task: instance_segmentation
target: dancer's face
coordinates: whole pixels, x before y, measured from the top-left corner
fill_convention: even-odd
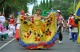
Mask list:
[[[40,12],[42,11],[38,10],[37,9],[36,14],[40,15],[42,13]]]

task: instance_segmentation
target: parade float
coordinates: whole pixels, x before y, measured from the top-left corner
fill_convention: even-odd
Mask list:
[[[55,43],[58,37],[57,30],[55,13],[53,12],[51,12],[49,18],[44,21],[42,21],[38,19],[35,18],[35,16],[33,22],[30,21],[26,19],[25,21],[25,18],[21,15],[18,16],[20,20],[20,29],[16,29],[16,34],[15,38],[19,40],[20,45],[21,45],[26,48],[29,49],[37,49],[41,48],[39,49],[45,48],[49,48],[53,46],[54,46]]]

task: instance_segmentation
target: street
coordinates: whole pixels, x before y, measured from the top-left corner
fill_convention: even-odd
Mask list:
[[[80,52],[80,44],[77,43],[80,43],[80,0],[0,0],[0,52]],[[20,44],[16,39],[20,40],[21,38]],[[58,34],[59,36],[57,39]],[[56,42],[54,41],[57,40]],[[40,49],[35,49],[38,48]],[[25,47],[22,47],[23,46]],[[51,47],[52,46],[54,47]],[[44,47],[46,48],[43,48]],[[50,47],[52,48],[49,48]],[[41,49],[42,48],[44,49]]]
[[[69,41],[68,33],[66,32],[64,32],[63,38],[63,42],[60,44],[59,44],[57,39],[56,43],[52,48],[48,49],[34,50],[30,50],[26,49],[20,45],[19,45],[18,41],[14,40],[1,49],[0,50],[0,52],[80,52],[80,45],[78,44],[76,43],[78,42],[74,42],[70,40]],[[3,41],[3,44],[1,40],[0,42],[0,46],[1,48],[1,44],[2,45],[8,41],[7,40]]]

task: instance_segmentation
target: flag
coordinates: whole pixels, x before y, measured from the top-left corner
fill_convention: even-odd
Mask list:
[[[79,17],[80,17],[80,2],[79,2],[76,8],[76,16]]]
[[[76,16],[79,20],[80,18],[80,1],[77,5],[76,10]],[[77,43],[80,43],[80,21],[78,21],[78,34]]]

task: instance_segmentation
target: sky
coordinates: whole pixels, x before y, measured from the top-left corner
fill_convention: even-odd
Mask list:
[[[28,7],[28,11],[29,15],[32,15],[32,11],[34,4],[29,5],[26,7]]]
[[[34,4],[29,4],[27,5],[28,9],[29,15],[32,15],[32,11]],[[42,0],[37,0],[37,4],[39,5],[41,1]]]
[[[28,11],[29,15],[32,15],[32,11],[34,4],[28,4],[27,7],[28,7]],[[44,0],[37,0],[37,2],[38,6],[41,2],[42,1]],[[46,3],[46,0],[45,1]],[[48,1],[49,1],[50,0],[48,0]]]

